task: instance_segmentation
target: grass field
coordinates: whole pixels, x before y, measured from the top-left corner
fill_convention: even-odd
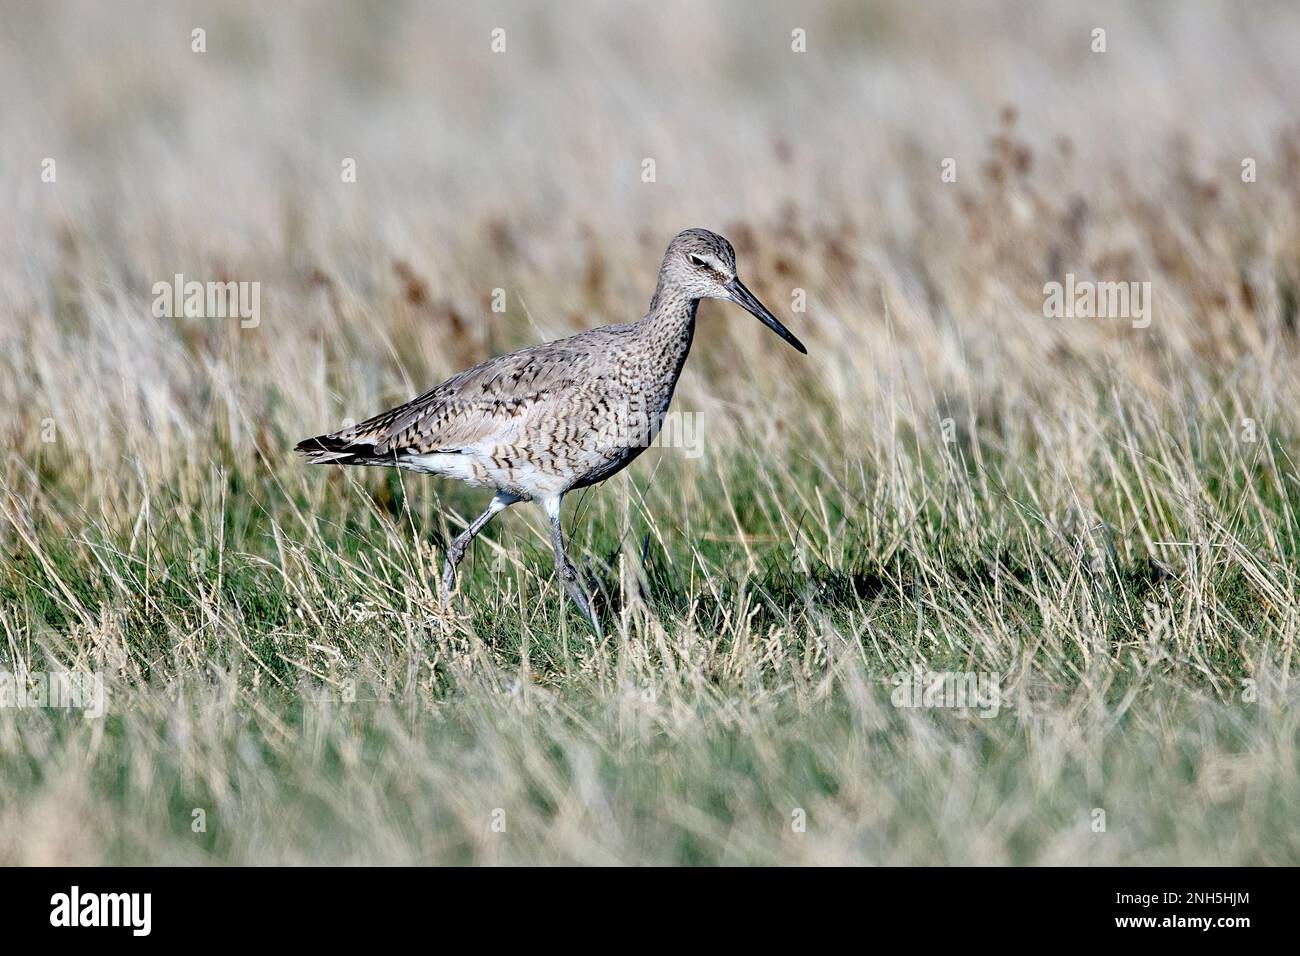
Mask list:
[[[128,863],[1041,864],[1300,864],[1300,699],[1291,676],[1300,623],[1300,112],[1300,9],[1293,4],[756,4],[78,4],[61,2],[0,10],[0,381],[0,673],[0,864]],[[296,441],[379,411],[492,354],[644,313],[667,239],[693,225],[731,238],[745,282],[810,348],[803,358],[734,307],[707,302],[674,406],[697,440],[649,450],[626,472],[566,502],[572,546],[600,594],[607,635],[598,641],[559,587],[540,510],[522,505],[496,519],[466,557],[450,612],[436,599],[442,545],[486,505],[486,494],[435,478],[308,467],[289,451]],[[1149,283],[1150,319],[1044,317],[1045,284],[1078,280]],[[259,283],[257,319],[154,315],[155,283],[185,280]],[[22,675],[70,670],[101,676],[106,712],[17,706]],[[996,691],[977,700],[911,698],[915,681],[937,673]]]

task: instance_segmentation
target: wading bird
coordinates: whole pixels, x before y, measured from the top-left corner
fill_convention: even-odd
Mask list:
[[[442,584],[444,600],[450,597],[457,567],[471,541],[498,512],[519,501],[539,502],[549,520],[557,570],[566,590],[599,633],[600,627],[590,599],[565,549],[560,505],[565,493],[600,482],[625,468],[657,435],[692,342],[698,302],[704,298],[726,299],[740,305],[802,354],[807,348],[739,281],[733,248],[725,238],[704,229],[689,229],[675,236],[665,252],[649,311],[639,322],[601,327],[490,359],[443,382],[413,400],[349,428],[302,441],[295,447],[315,464],[390,466],[457,479],[496,492],[490,504],[447,548]]]

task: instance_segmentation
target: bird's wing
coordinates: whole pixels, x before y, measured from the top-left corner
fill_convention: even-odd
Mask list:
[[[353,446],[370,446],[375,456],[386,457],[399,453],[422,454],[437,452],[456,452],[513,430],[513,424],[534,405],[569,391],[590,376],[590,353],[575,342],[576,337],[535,346],[488,360],[449,379],[415,399],[328,437]]]

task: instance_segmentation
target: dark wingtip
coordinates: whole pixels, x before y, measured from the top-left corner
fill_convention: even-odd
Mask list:
[[[294,450],[303,455],[313,464],[336,464],[340,465],[384,463],[393,456],[382,457],[378,455],[373,443],[351,441],[334,435],[317,436],[299,441]]]
[[[346,463],[358,449],[347,442],[330,435],[322,435],[305,439],[296,444],[294,450],[307,458],[313,463]]]

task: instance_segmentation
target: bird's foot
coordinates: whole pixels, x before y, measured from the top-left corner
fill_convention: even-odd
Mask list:
[[[441,583],[440,596],[443,606],[449,606],[454,590],[456,571],[461,555],[454,548],[448,552],[444,565]]]
[[[603,640],[604,636],[602,627],[595,612],[591,598],[578,579],[576,569],[573,569],[573,576],[565,575],[564,582],[566,590],[581,612],[591,625],[598,638]]]

